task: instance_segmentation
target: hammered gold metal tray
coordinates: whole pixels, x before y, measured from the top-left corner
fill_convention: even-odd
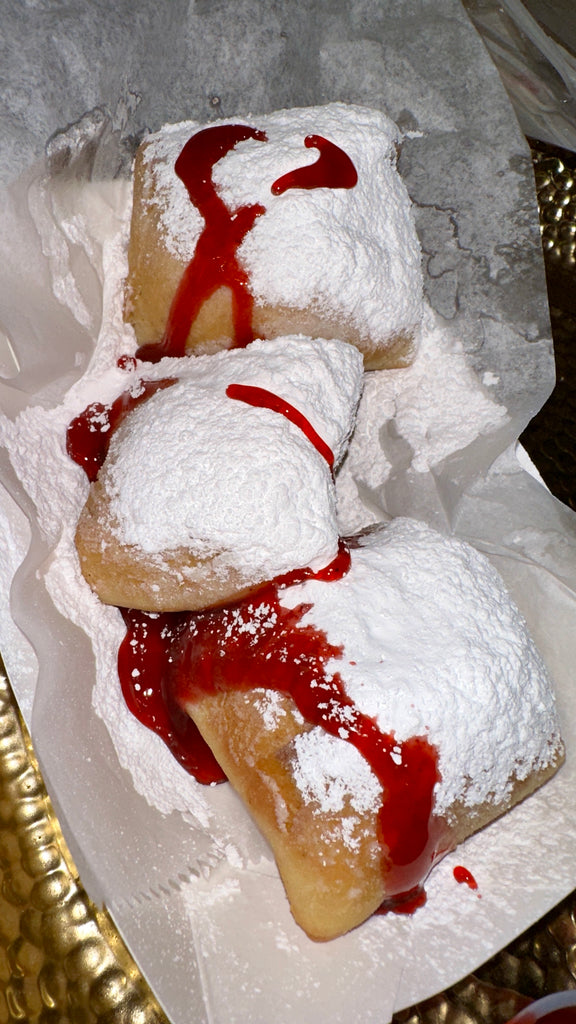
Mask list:
[[[0,1024],[169,1024],[104,910],[95,906],[84,891],[45,789],[34,751],[0,660]],[[539,204],[557,368],[557,385],[550,399],[520,438],[553,494],[576,510],[576,156],[531,142]],[[547,993],[576,988],[576,891],[533,927],[476,972],[445,992],[394,1016],[394,1024],[505,1024],[519,1009]]]

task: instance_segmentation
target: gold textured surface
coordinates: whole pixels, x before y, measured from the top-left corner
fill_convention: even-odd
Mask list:
[[[166,1020],[118,937],[108,916],[93,906],[83,890],[45,790],[44,784],[3,667],[0,661],[0,865],[2,876],[0,895],[0,1023],[55,1024],[163,1024]]]
[[[104,911],[94,906],[83,889],[47,795],[34,753],[0,662],[0,1024],[169,1024]],[[559,382],[552,397],[521,438],[552,492],[576,509],[576,470],[574,466],[576,410],[576,174],[574,157],[534,143],[532,149],[538,194]],[[521,1008],[549,992],[576,988],[576,892],[474,974],[442,994],[395,1015],[394,1024],[504,1024]]]
[[[538,150],[534,144],[533,154],[536,184],[540,213],[541,231],[544,253],[552,263],[570,272],[576,269],[576,198],[575,175],[570,156],[552,148]]]
[[[570,153],[533,143],[532,148],[539,205],[556,364],[556,386],[550,398],[523,434],[521,440],[552,492],[567,505],[576,509],[576,153]]]

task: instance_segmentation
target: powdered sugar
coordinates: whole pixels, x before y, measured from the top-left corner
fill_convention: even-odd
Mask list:
[[[196,122],[189,121],[165,125],[160,132],[148,137],[145,153],[146,162],[154,161],[154,179],[158,204],[161,211],[160,217],[163,228],[163,242],[170,253],[187,261],[193,257],[197,241],[200,236],[204,223],[201,214],[191,202],[184,184],[174,172],[174,165],[185,143],[193,132],[200,130],[201,126]]]
[[[179,382],[153,395],[124,421],[114,434],[101,480],[111,497],[110,513],[120,540],[152,554],[185,546],[198,558],[219,555],[219,561],[232,565],[251,581],[262,581],[305,565],[322,568],[336,556],[338,545],[334,490],[329,465],[299,427],[277,412],[251,406],[228,397],[225,390],[230,383],[255,384],[296,406],[340,457],[351,432],[363,377],[362,359],[358,351],[345,343],[292,338],[253,343],[249,348],[179,362]]]
[[[261,716],[264,728],[268,730],[274,729],[281,718],[285,717],[286,710],[279,692],[274,690],[266,690],[254,689],[253,694],[255,705]],[[301,718],[296,710],[294,713]]]
[[[260,203],[265,209],[239,248],[240,264],[248,271],[255,302],[302,310],[311,305],[333,314],[343,324],[350,324],[375,344],[398,334],[414,335],[422,314],[422,285],[419,247],[408,195],[395,166],[398,129],[382,112],[343,104],[332,104],[321,107],[295,109],[247,119],[251,126],[266,132],[266,141],[244,140],[218,162],[212,175],[220,194],[231,211],[246,203]],[[203,222],[174,171],[174,160],[190,136],[202,127],[192,121],[166,127],[149,139],[145,157],[153,166],[166,247],[182,259],[191,259]],[[304,139],[313,133],[324,136],[344,150],[356,167],[359,183],[352,189],[292,189],[276,197],[270,187],[280,175],[317,161],[318,151],[304,148]]]
[[[322,812],[341,811],[348,803],[360,816],[368,811],[377,812],[382,798],[382,789],[364,757],[349,743],[342,739],[331,736],[321,728],[317,727],[296,737],[294,744],[296,757],[293,771],[294,779],[306,801],[315,803]]]
[[[480,383],[474,373],[459,339],[426,307],[424,314],[419,346],[412,365],[405,368],[367,373],[353,436],[337,482],[340,523],[343,533],[352,533],[386,514],[388,493],[395,494],[394,475],[413,473],[423,477],[447,458],[481,437],[505,424],[509,417],[507,410],[493,398],[487,386],[491,381]]]
[[[326,672],[339,672],[349,696],[360,711],[376,720],[383,732],[393,734],[399,745],[395,756],[401,759],[401,742],[413,736],[424,736],[438,749],[440,778],[435,797],[436,812],[444,813],[460,801],[471,808],[490,801],[497,805],[508,797],[514,779],[524,779],[534,770],[551,763],[559,748],[559,730],[551,687],[544,666],[521,616],[490,563],[467,544],[441,535],[414,520],[399,519],[364,538],[360,547],[352,552],[352,570],[337,583],[310,581],[281,593],[281,603],[291,609],[303,603],[312,605],[301,621],[324,631],[331,643],[344,646],[342,656],[329,662]],[[317,800],[322,809],[331,809],[344,794],[361,793],[362,804],[377,795],[342,741],[330,739],[317,729],[312,738],[304,737],[297,749],[300,762],[297,774],[304,796]],[[335,782],[335,755],[342,769]]]

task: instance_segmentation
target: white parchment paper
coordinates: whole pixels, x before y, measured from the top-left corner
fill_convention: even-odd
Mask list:
[[[342,100],[384,107],[406,132],[399,163],[415,205],[423,252],[429,323],[428,340],[411,371],[396,371],[385,388],[371,385],[354,451],[341,476],[342,495],[357,494],[360,520],[412,514],[473,541],[494,560],[526,615],[555,680],[568,755],[566,766],[546,788],[439,864],[428,884],[428,904],[412,918],[375,918],[349,936],[324,946],[312,945],[293,923],[271,858],[227,786],[211,796],[223,824],[216,838],[188,815],[159,813],[135,788],[91,702],[95,664],[88,636],[56,611],[42,580],[52,561],[52,547],[37,528],[33,493],[24,494],[4,453],[0,513],[4,533],[0,643],[15,691],[26,716],[49,789],[88,892],[106,904],[173,1023],[224,1022],[388,1021],[393,1012],[457,982],[574,888],[576,717],[572,709],[572,667],[576,662],[576,518],[521,467],[515,455],[516,438],[553,388],[554,371],[530,157],[496,73],[457,0],[429,0],[273,3],[245,0],[239,2],[147,4],[78,3],[51,10],[29,5],[12,26],[27,55],[3,72],[11,85],[3,115],[10,142],[2,154],[4,180],[19,176],[2,194],[0,247],[1,409],[9,419],[28,406],[55,408],[87,365],[104,316],[98,244],[89,251],[62,234],[44,186],[45,165],[26,169],[55,131],[48,150],[49,176],[82,180],[125,175],[135,137],[167,120],[255,114],[286,105]],[[443,451],[435,430],[451,420],[444,415],[435,424],[410,417],[438,365],[449,368],[458,425]],[[455,883],[451,869],[463,862],[479,882],[478,894]],[[378,460],[363,460],[362,430],[371,452],[375,431],[380,444]],[[472,393],[484,401],[469,407],[456,399]],[[448,400],[439,378],[438,402]]]

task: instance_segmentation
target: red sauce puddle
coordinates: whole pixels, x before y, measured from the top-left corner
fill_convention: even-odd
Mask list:
[[[173,680],[178,676],[181,685],[180,649],[184,638],[194,630],[196,621],[222,621],[249,603],[253,597],[223,609],[200,613],[149,613],[131,609],[121,609],[127,629],[126,635],[119,648],[118,669],[123,695],[128,707],[137,719],[162,738],[180,764],[202,784],[211,784],[225,781],[226,777],[192,720],[180,707],[181,702],[176,694]],[[314,578],[328,581],[342,577],[348,571],[350,556],[347,546],[342,543],[338,555],[328,566],[314,574],[308,567],[280,577],[272,584],[266,584],[256,600],[260,601],[269,588],[290,586],[309,578]]]
[[[255,339],[252,327],[253,300],[247,274],[239,264],[237,252],[245,236],[265,209],[261,204],[246,205],[231,213],[219,196],[212,180],[213,166],[240,142],[250,138],[266,143],[266,133],[245,125],[214,125],[196,133],[186,143],[175,164],[175,172],[186,187],[190,199],[204,219],[204,227],[196,246],[194,255],[183,274],[171,306],[164,335],[161,341],[141,346],[136,354],[140,359],[155,362],[166,356],[185,356],[188,334],[203,304],[221,287],[228,287],[232,294],[234,347],[244,347]],[[318,148],[320,156],[316,162],[287,173],[276,180],[271,187],[272,194],[279,195],[292,188],[353,188],[357,181],[357,172],[350,158],[338,146],[318,135],[309,135],[304,140],[304,146]]]

